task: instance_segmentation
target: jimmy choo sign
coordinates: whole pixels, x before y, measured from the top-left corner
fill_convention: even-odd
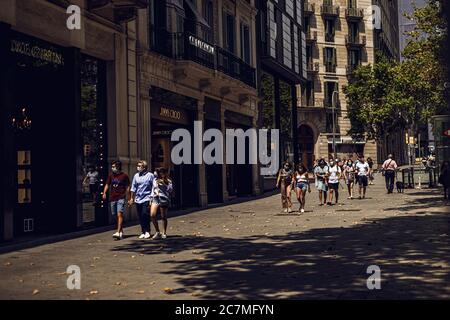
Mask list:
[[[177,120],[180,120],[181,118],[181,112],[176,110],[170,109],[165,107],[161,107],[160,110],[160,116]]]
[[[36,45],[32,45],[27,42],[16,40],[11,40],[11,49],[10,47],[11,52],[20,54],[52,63],[58,65],[64,65],[64,60],[63,55],[52,50],[48,48],[42,48]]]
[[[191,35],[190,37],[189,35],[189,43],[194,46],[213,55],[214,55],[215,51],[214,46],[210,45],[203,41]]]

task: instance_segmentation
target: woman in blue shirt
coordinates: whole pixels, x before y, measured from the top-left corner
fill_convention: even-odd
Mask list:
[[[152,190],[153,182],[155,178],[153,174],[148,171],[148,165],[146,161],[140,160],[137,165],[137,170],[138,172],[134,175],[131,187],[131,197],[129,201],[130,206],[135,202],[141,226],[141,234],[138,239],[149,239],[151,235],[150,234],[150,210],[151,194]]]

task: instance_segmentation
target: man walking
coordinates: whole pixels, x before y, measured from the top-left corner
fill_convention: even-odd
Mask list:
[[[119,240],[123,238],[123,215],[125,211],[126,198],[129,197],[130,180],[127,174],[122,171],[122,163],[119,161],[113,161],[111,167],[111,173],[108,177],[103,192],[103,200],[105,201],[107,198],[107,192],[110,191],[109,197],[111,210],[111,214],[117,217],[117,232],[113,234],[113,239]]]
[[[357,173],[357,179],[359,187],[359,199],[363,198],[364,200],[366,193],[366,191],[368,183],[368,177],[370,169],[369,164],[365,160],[364,155],[360,155],[358,160],[356,164],[355,165],[355,169]],[[362,191],[362,195],[361,197],[361,193]]]
[[[384,163],[383,162],[382,169],[384,174],[386,185],[387,193],[389,194],[393,192],[394,187],[395,171],[398,167],[396,162],[397,161],[393,160],[393,155],[389,153],[387,161],[386,159]]]

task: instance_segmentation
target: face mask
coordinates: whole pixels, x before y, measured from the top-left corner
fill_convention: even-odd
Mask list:
[[[334,162],[330,162],[330,166],[334,166],[335,163]]]
[[[137,167],[137,171],[140,173],[144,171],[144,168],[142,167]]]
[[[114,173],[118,173],[120,171],[116,168],[112,168],[112,172]]]

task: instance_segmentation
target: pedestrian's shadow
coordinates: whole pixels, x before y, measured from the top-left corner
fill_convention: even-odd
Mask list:
[[[381,219],[369,219],[352,227],[316,228],[304,232],[298,231],[280,235],[266,236],[260,235],[246,236],[238,239],[222,237],[218,235],[209,237],[181,236],[155,241],[135,241],[119,243],[113,250],[120,251],[165,255],[163,273],[170,276],[177,282],[179,287],[199,292],[198,298],[213,299],[324,298],[383,298],[387,299],[412,298],[450,298],[449,273],[450,244],[448,240],[450,217],[444,214],[437,213],[424,216],[398,216]],[[366,268],[371,265],[380,266],[382,278],[382,290],[368,290],[366,283],[368,276]],[[182,260],[174,259],[173,255],[182,252],[188,257]]]

